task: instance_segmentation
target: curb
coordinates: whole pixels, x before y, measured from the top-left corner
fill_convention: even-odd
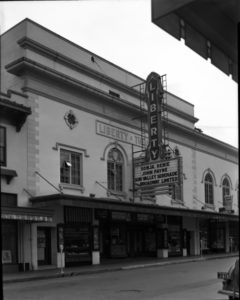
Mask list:
[[[218,259],[222,259],[231,257],[235,257],[239,256],[237,254],[233,255],[221,256],[217,257],[201,257],[189,259],[185,259],[173,261],[167,261],[151,263],[133,265],[118,267],[104,268],[97,270],[87,270],[79,271],[67,272],[62,274],[60,273],[52,274],[37,276],[21,278],[3,279],[3,284],[31,281],[49,279],[57,278],[70,277],[91,274],[104,273],[109,272],[120,271],[138,269],[150,267],[155,267],[166,266],[170,265],[187,263]]]

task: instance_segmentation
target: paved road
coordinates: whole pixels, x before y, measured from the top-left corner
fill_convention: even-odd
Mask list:
[[[217,293],[221,286],[221,282],[216,277],[218,271],[226,271],[236,258],[226,258],[206,261],[145,268],[104,273],[62,278],[7,284],[4,285],[4,299],[7,300],[102,300],[174,300],[225,300],[227,298]]]

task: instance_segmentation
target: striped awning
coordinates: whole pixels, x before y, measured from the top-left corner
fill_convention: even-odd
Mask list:
[[[4,220],[28,221],[31,222],[52,222],[53,220],[53,212],[50,210],[40,209],[28,207],[2,207],[1,210],[1,219]]]

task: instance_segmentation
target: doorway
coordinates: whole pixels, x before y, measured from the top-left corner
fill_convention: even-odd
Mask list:
[[[37,232],[37,249],[38,265],[47,265],[51,264],[51,229],[47,227],[38,227]]]

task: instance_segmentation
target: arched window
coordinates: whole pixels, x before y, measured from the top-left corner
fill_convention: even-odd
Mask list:
[[[209,174],[211,173],[207,173],[204,180],[205,188],[205,203],[208,204],[214,204],[213,201],[213,179],[211,175]]]
[[[108,156],[107,164],[108,180],[108,189],[114,191],[118,192],[122,192],[123,190],[123,157],[120,151],[116,148],[113,148],[109,151]]]
[[[230,184],[228,179],[226,178],[225,177],[222,184],[222,188],[223,202],[223,206],[226,206],[227,205],[226,200],[226,196],[229,196],[230,194]]]

